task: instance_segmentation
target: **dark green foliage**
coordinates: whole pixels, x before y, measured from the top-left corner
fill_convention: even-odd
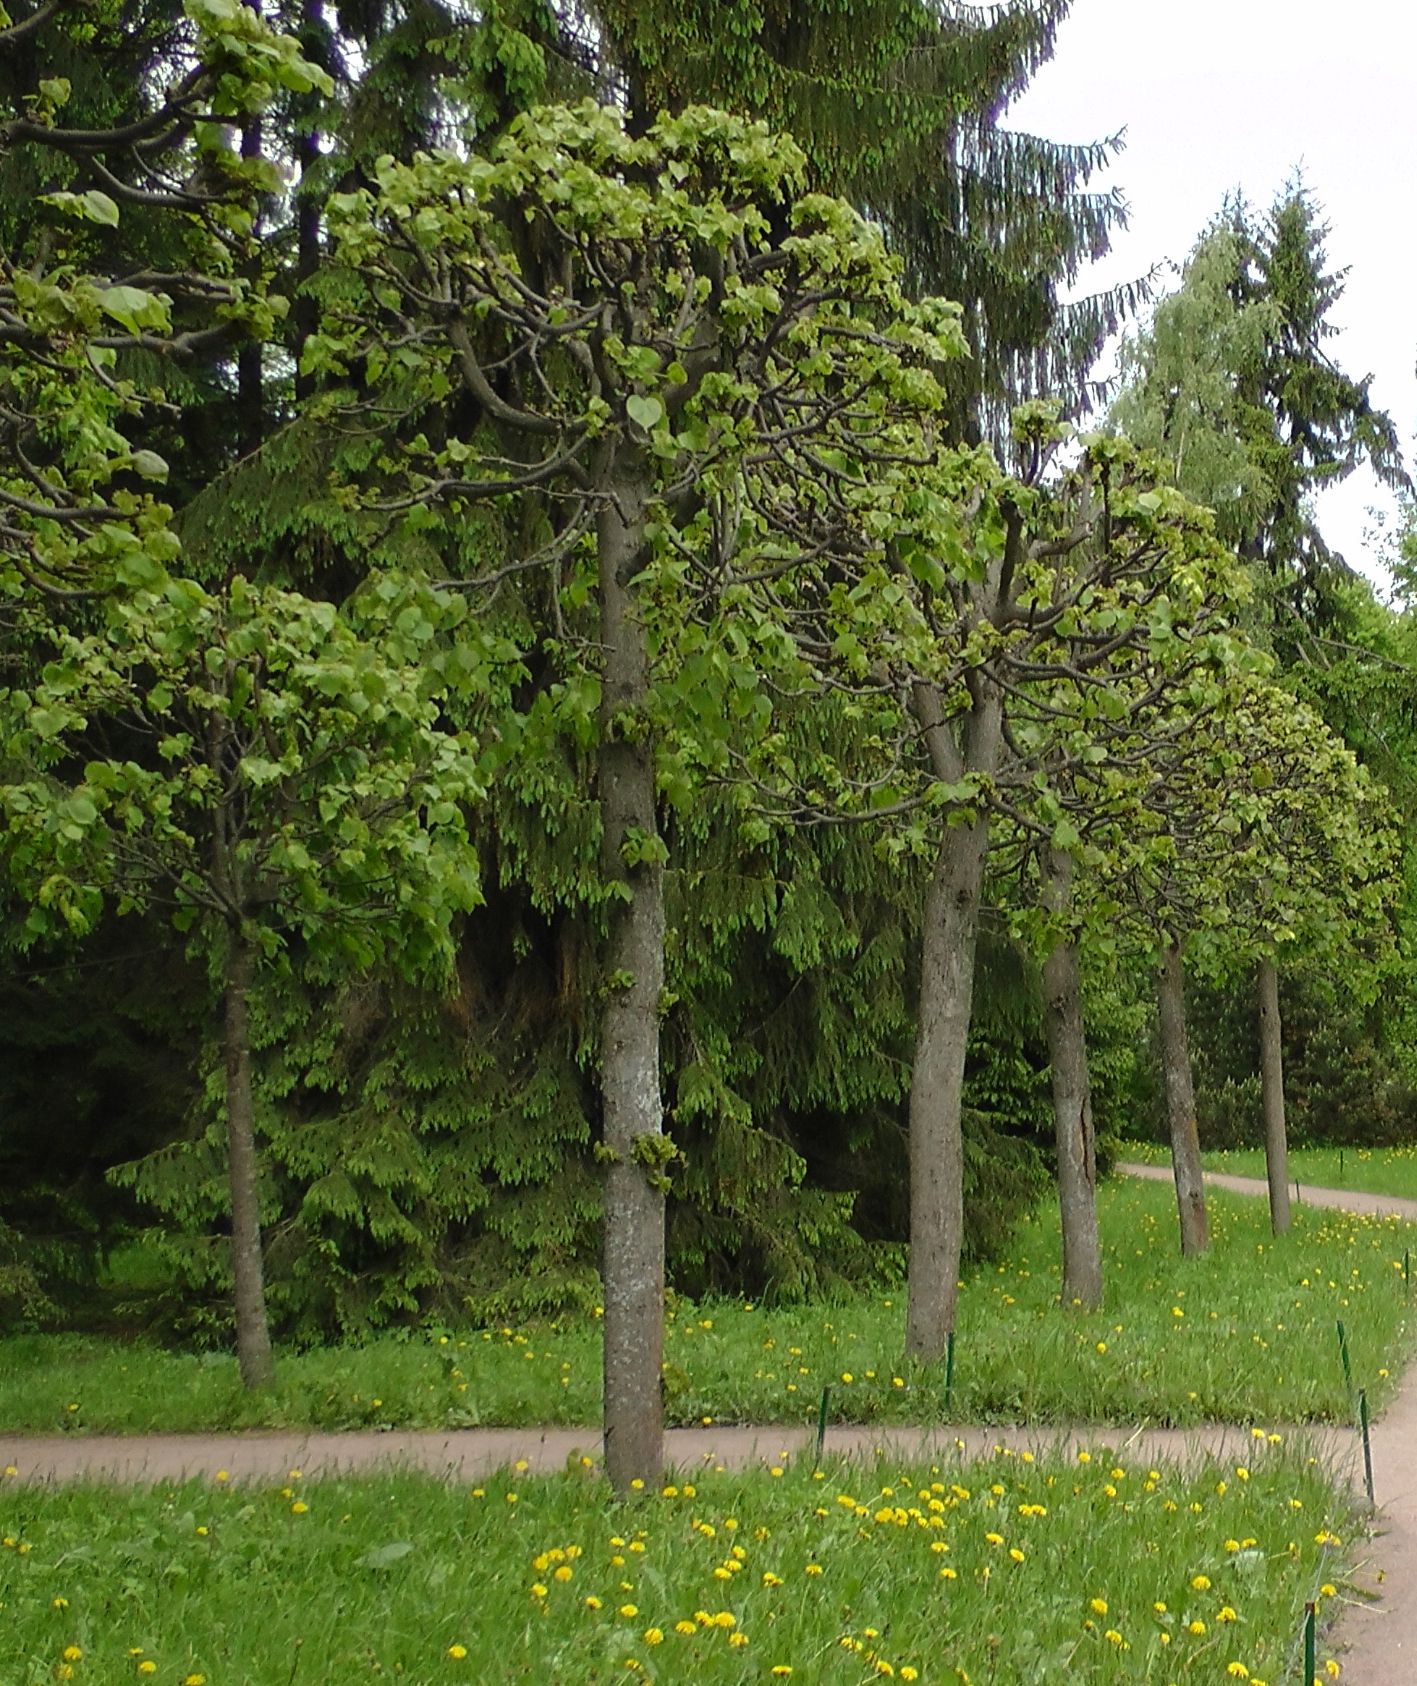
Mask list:
[[[0,1021],[7,1056],[0,1065],[0,1271],[29,1286],[32,1310],[46,1299],[72,1300],[75,1293],[91,1288],[107,1251],[139,1215],[136,1207],[105,1180],[114,1160],[147,1151],[168,1138],[189,1105],[206,983],[152,927],[104,926],[77,963],[39,951],[16,961],[0,986]]]

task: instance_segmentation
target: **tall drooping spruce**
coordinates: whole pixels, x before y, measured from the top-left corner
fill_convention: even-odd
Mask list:
[[[607,1471],[618,1490],[659,1475],[662,1457],[661,1352],[665,1191],[675,1150],[663,1133],[660,1049],[665,944],[663,800],[690,801],[704,771],[723,775],[772,720],[774,686],[798,693],[813,683],[812,663],[786,629],[799,612],[829,633],[816,658],[831,660],[834,639],[884,637],[906,605],[899,593],[843,594],[823,571],[842,558],[882,574],[886,536],[907,526],[905,473],[933,459],[928,424],[942,397],[930,370],[959,352],[957,317],[949,306],[908,307],[878,234],[838,200],[798,195],[802,154],[759,124],[696,107],[633,136],[618,112],[589,104],[528,113],[483,157],[423,156],[379,163],[376,190],[337,196],[330,207],[339,258],[359,283],[330,308],[306,365],[357,382],[330,397],[342,426],[379,429],[376,499],[387,509],[456,521],[478,503],[546,491],[551,509],[537,548],[508,567],[550,570],[550,612],[534,639],[568,691],[599,699],[587,729],[601,837],[606,934],[598,976],[604,1223],[604,1398]],[[530,715],[517,729],[521,756],[538,752]],[[494,590],[509,570],[496,565],[466,586]],[[390,423],[401,400],[407,425]]]
[[[961,0],[829,0],[761,5],[744,0],[598,0],[593,7],[604,64],[622,80],[634,121],[699,100],[750,113],[794,135],[807,153],[811,184],[845,196],[886,226],[912,289],[960,300],[971,358],[948,371],[949,415],[958,439],[989,437],[1003,447],[1011,404],[1030,397],[1057,396],[1072,410],[1087,408],[1086,376],[1103,341],[1138,308],[1144,288],[1124,287],[1069,303],[1058,296],[1107,246],[1125,211],[1120,195],[1087,192],[1088,182],[1118,150],[1118,140],[1071,146],[1003,127],[1008,109],[1051,53],[1071,0],[1029,0],[988,10]],[[557,8],[572,32],[581,8]]]

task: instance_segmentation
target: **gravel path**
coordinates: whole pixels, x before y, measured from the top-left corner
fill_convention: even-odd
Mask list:
[[[150,1482],[226,1472],[233,1481],[278,1478],[297,1467],[306,1478],[399,1465],[468,1481],[523,1460],[531,1471],[552,1472],[600,1451],[597,1429],[469,1429],[455,1432],[249,1433],[133,1437],[0,1435],[0,1472],[24,1483],[81,1479]],[[1354,1580],[1369,1602],[1352,1602],[1339,1627],[1345,1678],[1353,1686],[1413,1686],[1417,1679],[1417,1374],[1412,1370],[1391,1406],[1371,1430],[1378,1533]],[[927,1431],[833,1426],[825,1435],[828,1455],[948,1463],[987,1454],[997,1447],[1036,1452],[1085,1448],[1149,1462],[1256,1456],[1256,1445],[1245,1427],[1213,1425],[1187,1431],[1108,1427],[963,1427]],[[717,1426],[669,1431],[666,1457],[685,1472],[707,1466],[741,1467],[812,1455],[816,1434],[806,1427]],[[1356,1483],[1363,1478],[1356,1438],[1349,1430],[1282,1430],[1286,1442],[1300,1441]],[[1417,1221],[1417,1202],[1347,1191],[1303,1188],[1303,1202],[1367,1214],[1392,1214]],[[1264,1181],[1208,1172],[1206,1182],[1234,1193],[1265,1195]],[[1123,1164],[1120,1173],[1166,1180],[1169,1167]]]

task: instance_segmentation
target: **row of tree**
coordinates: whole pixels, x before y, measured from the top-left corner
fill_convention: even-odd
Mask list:
[[[440,1272],[426,1217],[431,1166],[451,1181],[439,1225],[476,1231],[500,1189],[572,1177],[573,1209],[556,1242],[574,1260],[597,1202],[551,1127],[478,1157],[459,1142],[400,1178],[380,1166],[428,1091],[430,1047],[448,1059],[447,1011],[406,993],[371,1042],[360,995],[453,983],[467,1038],[451,1060],[504,1092],[441,1097],[494,1127],[509,1103],[545,1121],[561,1099],[507,1070],[474,950],[550,955],[574,1044],[564,1065],[589,1075],[601,1190],[607,1464],[619,1485],[658,1468],[666,1191],[748,1154],[742,1213],[800,1170],[738,1046],[756,991],[812,980],[819,1037],[851,995],[822,981],[835,954],[865,955],[863,909],[836,906],[843,868],[868,880],[877,928],[918,932],[919,989],[889,1039],[913,1038],[907,1070],[883,1074],[884,1027],[858,1004],[848,1076],[820,1049],[795,1103],[835,1109],[909,1095],[909,1352],[932,1362],[950,1332],[966,1222],[965,1092],[981,912],[990,901],[1041,966],[1064,1240],[1063,1297],[1095,1304],[1102,1292],[1083,962],[1120,946],[1156,959],[1184,1245],[1205,1244],[1179,974],[1183,947],[1203,966],[1257,965],[1272,1019],[1277,957],[1297,942],[1334,949],[1379,926],[1397,860],[1386,801],[1316,714],[1273,685],[1263,604],[1294,596],[1304,484],[1263,465],[1272,498],[1255,541],[1272,583],[1256,590],[1245,547],[1127,443],[1096,433],[1067,457],[1056,405],[1026,401],[1002,431],[1025,364],[1059,386],[1124,301],[1066,314],[1052,289],[1106,229],[1109,207],[1069,193],[1098,159],[1004,136],[995,119],[1050,43],[1062,6],[1024,8],[972,25],[951,9],[881,6],[880,59],[853,67],[862,102],[825,97],[860,41],[861,7],[821,4],[809,30],[724,27],[723,8],[520,14],[504,5],[469,25],[302,14],[300,39],[275,33],[253,8],[204,0],[185,19],[124,17],[106,39],[135,82],[31,74],[95,61],[91,20],[50,4],[7,27],[16,77],[4,159],[40,189],[6,235],[0,318],[6,456],[0,466],[6,629],[4,864],[20,949],[104,931],[112,917],[169,918],[223,1005],[215,1105],[225,1152],[180,1139],[126,1173],[141,1192],[192,1220],[228,1212],[238,1351],[248,1383],[270,1378],[261,1140],[300,1190],[301,1219],[345,1223],[326,1281],[383,1284],[384,1312],[417,1310]],[[928,159],[955,220],[887,193],[905,158]],[[1352,457],[1367,395],[1353,388],[1324,423]],[[1292,433],[1293,371],[1247,397]],[[268,1063],[263,1127],[252,1048],[287,1031],[299,1046]],[[691,102],[702,92],[792,124],[806,150],[759,121]],[[619,98],[516,110],[544,92],[606,87]],[[848,189],[884,218],[901,259],[833,188]],[[667,1087],[698,1163],[662,1128]],[[357,55],[346,122],[326,102]],[[918,282],[958,286],[965,308],[916,295]],[[842,1218],[818,1197],[797,1225]],[[420,1134],[457,1128],[429,1106]]]

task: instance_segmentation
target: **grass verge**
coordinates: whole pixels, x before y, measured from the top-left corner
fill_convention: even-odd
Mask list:
[[[1181,1472],[1112,1464],[1110,1453],[1069,1462],[1014,1456],[914,1471],[886,1465],[731,1475],[709,1471],[623,1506],[592,1477],[525,1478],[513,1472],[470,1491],[409,1475],[237,1488],[216,1479],[114,1494],[104,1487],[0,1485],[0,1586],[7,1682],[158,1680],[166,1686],[287,1686],[296,1681],[397,1678],[416,1686],[463,1681],[690,1681],[707,1686],[785,1679],[856,1686],[875,1678],[1001,1686],[1084,1678],[1092,1682],[1282,1682],[1296,1677],[1298,1630],[1306,1598],[1327,1606],[1344,1580],[1344,1543],[1356,1525],[1350,1503],[1301,1452],[1258,1443],[1253,1466]]]
[[[1288,1156],[1289,1179],[1304,1186],[1368,1192],[1417,1201],[1417,1143],[1391,1148],[1337,1147],[1308,1147],[1291,1149]],[[1267,1173],[1263,1148],[1207,1152],[1202,1157],[1204,1169],[1264,1180]],[[1120,1158],[1150,1164],[1170,1164],[1168,1149],[1154,1144],[1125,1142]]]
[[[1099,1214],[1106,1256],[1107,1304],[1092,1315],[1057,1305],[1058,1220],[1050,1211],[1024,1227],[1007,1264],[973,1273],[961,1296],[953,1393],[946,1402],[941,1371],[902,1364],[904,1294],[827,1306],[672,1305],[667,1326],[664,1389],[671,1423],[814,1421],[825,1386],[831,1421],[928,1424],[946,1421],[1294,1422],[1351,1420],[1352,1408],[1334,1325],[1345,1322],[1354,1386],[1367,1386],[1371,1408],[1380,1410],[1409,1351],[1409,1307],[1400,1266],[1413,1226],[1299,1207],[1290,1236],[1271,1238],[1262,1201],[1217,1195],[1211,1200],[1213,1246],[1204,1258],[1183,1261],[1176,1252],[1174,1202],[1169,1186],[1120,1178],[1100,1191]],[[243,1394],[230,1357],[182,1354],[92,1337],[24,1335],[0,1343],[0,1425],[12,1432],[98,1431],[127,1433],[282,1426],[319,1428],[593,1424],[599,1415],[599,1342],[596,1322],[585,1318],[521,1329],[426,1331],[350,1347],[281,1354],[276,1388],[257,1398]]]

